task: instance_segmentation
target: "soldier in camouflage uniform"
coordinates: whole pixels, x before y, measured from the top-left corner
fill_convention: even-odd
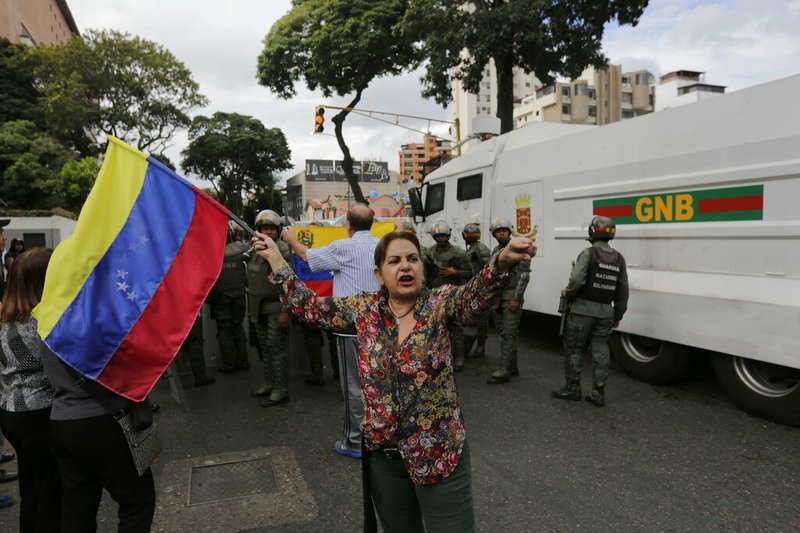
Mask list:
[[[480,241],[481,233],[479,224],[474,223],[469,223],[463,228],[462,235],[467,246],[467,254],[472,270],[472,276],[476,275],[487,263],[491,257],[491,253],[488,247]],[[475,351],[472,355],[475,357],[483,357],[485,354],[485,346],[488,328],[488,320],[489,318],[488,313],[484,318],[479,321],[477,325],[477,339]]]
[[[246,297],[247,279],[245,263],[248,259],[247,252],[250,246],[241,240],[238,227],[231,221],[220,275],[212,290],[208,300],[211,305],[211,312],[217,323],[217,336],[223,363],[219,370],[224,373],[230,373],[236,370],[248,370],[249,366],[245,332],[242,325],[246,312]]]
[[[250,319],[255,325],[257,340],[263,356],[264,386],[252,393],[257,396],[270,396],[261,405],[266,407],[283,404],[289,402],[287,340],[289,331],[290,315],[280,302],[278,288],[266,280],[271,271],[268,263],[262,257],[255,255],[247,265],[247,274],[249,293]],[[256,229],[274,240],[285,260],[291,264],[291,254],[289,246],[279,239],[281,220],[278,214],[270,210],[265,210],[258,213],[255,222]]]
[[[194,379],[195,386],[203,386],[215,383],[215,378],[207,375],[203,349],[203,336],[202,319],[201,314],[199,314],[179,351],[179,356],[184,355],[188,360]]]
[[[585,398],[599,408],[605,405],[604,392],[610,360],[608,339],[626,312],[629,293],[626,264],[623,256],[607,243],[615,237],[616,229],[613,219],[602,216],[594,216],[588,229],[590,246],[581,251],[573,267],[568,284],[561,294],[571,300],[570,313],[567,317],[564,335],[566,386],[551,393],[554,398],[581,401],[581,388],[580,383],[584,352],[587,346],[591,346],[591,354],[595,364],[592,393]]]
[[[499,366],[487,380],[487,384],[499,384],[508,382],[511,376],[518,376],[519,372],[517,364],[517,350],[518,332],[522,314],[522,306],[524,293],[530,278],[530,261],[521,261],[518,266],[511,281],[501,295],[500,303],[495,312],[495,324],[498,329],[501,341],[501,353]],[[512,227],[510,220],[503,218],[497,218],[492,221],[490,231],[499,244],[492,250],[492,255],[499,253],[508,243],[511,237]]]
[[[451,229],[447,222],[442,221],[434,224],[431,229],[431,233],[436,243],[425,250],[423,258],[426,264],[426,275],[428,288],[435,288],[446,284],[461,285],[467,282],[471,278],[472,272],[466,252],[450,243]],[[465,342],[462,325],[453,323],[450,328],[451,340],[453,347],[453,367],[456,372],[463,369],[465,354]]]

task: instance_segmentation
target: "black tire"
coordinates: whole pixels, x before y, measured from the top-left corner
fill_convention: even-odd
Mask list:
[[[714,370],[719,383],[738,407],[749,414],[785,425],[800,426],[800,370],[724,354],[715,354],[713,361]]]
[[[690,348],[665,341],[623,332],[616,332],[611,338],[611,349],[615,359],[619,364],[630,376],[643,381],[660,385],[673,383],[687,376],[693,368],[696,360]]]

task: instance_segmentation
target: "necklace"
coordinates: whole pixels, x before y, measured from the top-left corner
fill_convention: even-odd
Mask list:
[[[403,318],[408,315],[413,311],[415,306],[413,304],[410,309],[403,314],[402,315],[398,315],[393,308],[390,302],[389,303],[387,299],[387,303],[392,313],[395,317],[398,323],[402,318]]]

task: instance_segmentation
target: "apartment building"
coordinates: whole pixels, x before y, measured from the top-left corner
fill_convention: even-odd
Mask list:
[[[600,70],[589,67],[576,79],[568,81],[560,81],[554,84],[537,88],[535,93],[520,100],[514,111],[514,127],[518,128],[531,121],[539,121],[593,125],[603,125],[653,112],[655,108],[655,78],[647,69],[623,73],[620,65],[610,65],[606,68]]]
[[[412,181],[414,186],[418,186],[421,182],[422,177],[426,174],[432,171],[432,168],[426,168],[426,163],[435,163],[435,169],[449,159],[451,152],[450,143],[431,135],[425,135],[422,143],[413,143],[401,145],[401,149],[399,157],[400,180],[404,183]]]
[[[460,124],[460,138],[464,139],[476,132],[471,131],[471,118],[482,116],[497,116],[497,78],[493,60],[484,69],[483,75],[478,94],[467,93],[460,80],[453,80],[452,87],[453,98],[451,107],[454,119]],[[513,77],[513,88],[514,100],[516,101],[533,94],[540,82],[533,73],[526,73],[521,69],[515,67]]]
[[[4,37],[13,43],[20,43],[30,45],[42,44],[49,45],[61,44],[67,42],[72,34],[79,35],[79,30],[68,6],[66,0],[1,0],[0,5],[0,37]]]
[[[672,72],[661,76],[659,83],[655,88],[655,95],[656,111],[687,104],[718,96],[725,93],[725,86],[709,84],[705,82],[705,72],[681,70]]]

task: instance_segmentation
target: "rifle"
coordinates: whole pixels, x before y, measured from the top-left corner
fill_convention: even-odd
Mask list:
[[[561,296],[559,300],[558,311],[561,315],[561,318],[559,332],[559,336],[563,336],[566,322],[566,319],[570,312],[570,308],[571,304],[570,298],[566,296]]]
[[[561,318],[559,332],[559,336],[563,336],[567,317],[569,315],[571,306],[571,298],[567,296],[561,296],[559,300],[558,313],[561,314]],[[575,264],[575,260],[571,262],[573,269]]]

